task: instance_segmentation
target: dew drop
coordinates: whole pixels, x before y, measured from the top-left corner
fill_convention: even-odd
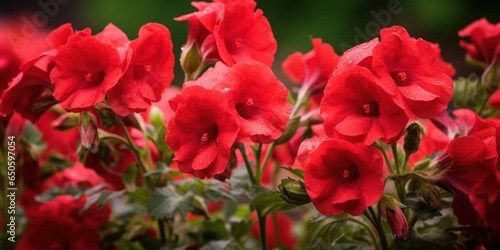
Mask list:
[[[305,148],[309,151],[315,150],[314,149],[315,147],[313,145],[309,145]]]

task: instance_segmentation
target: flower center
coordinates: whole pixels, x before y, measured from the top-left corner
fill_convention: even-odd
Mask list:
[[[408,84],[406,81],[407,79],[407,74],[404,72],[393,72],[395,73],[391,73],[391,77],[393,78],[397,86],[400,86]]]
[[[367,117],[375,117],[379,116],[380,112],[379,111],[379,106],[377,102],[369,102],[371,103],[366,103],[362,105],[362,109],[360,113],[358,113],[362,116]]]
[[[353,165],[350,166],[343,170],[342,174],[342,178],[347,181],[350,181],[358,179],[360,174],[357,166],[353,164]]]
[[[234,40],[234,44],[235,48],[241,48],[242,46],[242,40],[243,39],[239,38]]]
[[[206,142],[208,139],[208,133],[206,132],[204,133],[203,133],[200,140],[203,142]]]
[[[92,73],[87,73],[85,76],[85,80],[88,82],[92,81],[93,75]]]
[[[246,102],[246,106],[252,106],[254,103],[252,98],[248,98]]]
[[[146,72],[150,72],[152,70],[152,66],[148,64],[149,65],[144,65],[144,69]]]

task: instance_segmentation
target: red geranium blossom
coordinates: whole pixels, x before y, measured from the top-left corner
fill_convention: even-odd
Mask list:
[[[325,133],[330,137],[343,139],[352,142],[357,142],[369,145],[379,139],[387,143],[393,143],[397,141],[403,133],[408,121],[408,118],[400,104],[394,102],[391,95],[381,86],[376,82],[375,78],[370,71],[363,67],[355,66],[339,75],[332,77],[324,91],[324,96],[321,103],[320,109],[324,122]]]
[[[109,206],[104,206],[101,210],[94,205],[82,213],[81,210],[85,203],[87,198],[83,197],[75,199],[69,195],[63,195],[57,197],[53,200],[40,205],[36,210],[36,212],[28,214],[29,224],[27,230],[18,243],[17,249],[27,250],[34,249],[100,249],[99,244],[100,239],[98,229],[102,225],[109,220],[110,211]]]
[[[130,42],[129,48],[133,50],[128,67],[118,84],[111,89],[108,95],[110,106],[118,115],[125,116],[133,112],[138,112],[146,110],[152,103],[160,100],[163,89],[169,86],[173,78],[174,56],[172,52],[173,46],[170,37],[170,32],[165,26],[155,23],[150,23],[141,27],[138,38]]]
[[[471,135],[459,137],[451,141],[447,150],[437,158],[438,168],[444,170],[441,174],[435,177],[436,184],[448,191],[452,193],[455,197],[452,203],[452,207],[457,218],[461,224],[466,224],[477,225],[483,227],[489,227],[486,217],[489,203],[497,199],[500,191],[500,183],[496,176],[500,176],[497,167],[498,156],[497,151],[497,144],[500,134],[500,130],[495,131],[488,138],[484,139]]]
[[[321,38],[316,38],[311,41],[313,45],[313,49],[305,54],[298,52],[296,52],[287,57],[282,64],[282,68],[284,72],[293,82],[305,85],[308,90],[313,94],[322,92],[325,87],[328,80],[332,75],[332,73],[337,64],[339,57],[335,52],[331,45],[322,42]]]
[[[107,91],[117,84],[122,74],[120,57],[117,51],[110,45],[102,42],[95,37],[74,35],[68,38],[68,42],[58,48],[56,56],[54,58],[56,65],[50,74],[50,79],[54,86],[54,97],[59,101],[61,106],[67,110],[72,111],[80,111],[90,108],[95,104],[103,100]]]
[[[406,30],[403,27],[396,26],[389,28],[381,29],[381,41],[373,48],[373,54],[372,71],[379,81],[386,89],[392,89],[395,85],[398,90],[398,97],[405,101],[407,112],[421,118],[431,118],[445,110],[453,94],[453,82],[448,74],[450,66],[436,56],[434,45],[421,39],[416,39],[409,36]]]
[[[259,61],[269,66],[272,64],[277,47],[270,25],[260,9],[255,10],[256,4],[254,0],[231,1],[232,0],[215,0],[211,3],[203,2],[192,2],[192,5],[199,10],[191,14],[184,15],[175,19],[178,21],[189,21],[188,39],[184,47],[186,52],[194,45],[201,52],[203,61],[208,62],[221,61],[230,66],[238,62],[249,61],[254,60]]]
[[[348,213],[354,216],[362,214],[365,209],[379,200],[383,192],[384,183],[383,178],[383,162],[381,154],[375,148],[368,146],[352,144],[346,141],[335,139],[326,139],[319,144],[309,155],[309,160],[301,161],[305,174],[304,179],[307,192],[311,198],[314,205],[319,212],[327,216]]]
[[[235,142],[241,126],[230,97],[227,94],[217,90],[207,89],[200,86],[192,86],[183,89],[181,93],[175,97],[170,101],[171,107],[175,110],[175,114],[168,124],[168,128],[165,140],[170,147],[175,153],[174,161],[178,163],[179,170],[183,172],[191,174],[199,178],[209,178],[214,176],[221,180],[229,177],[229,169],[227,169],[232,147]]]
[[[459,45],[466,50],[468,57],[469,57],[477,61],[483,62],[487,65],[489,65],[495,61],[499,62],[500,58],[500,23],[495,24],[489,23],[486,18],[482,18],[470,24],[466,27],[458,32],[459,37],[470,37],[471,43],[464,41],[460,41]]]
[[[198,80],[187,82],[183,86],[199,85],[208,88],[226,92],[232,100],[242,126],[238,140],[244,142],[251,140],[258,143],[270,143],[281,136],[287,124],[291,111],[291,105],[287,100],[287,96],[288,92],[286,88],[276,77],[270,68],[263,64],[258,62],[242,62],[229,67],[221,63],[217,63],[214,68],[208,69]]]

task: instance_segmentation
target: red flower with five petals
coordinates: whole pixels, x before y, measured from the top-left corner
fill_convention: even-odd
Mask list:
[[[287,100],[288,92],[286,88],[276,77],[270,68],[263,64],[255,61],[253,62],[242,62],[229,67],[221,63],[217,63],[214,68],[209,69],[197,80],[184,83],[184,86],[200,85],[206,88],[215,89],[228,93],[231,98],[241,123],[242,128],[239,134],[238,141],[246,142],[250,140],[257,143],[270,143],[281,136],[287,124],[291,111],[291,105]]]
[[[495,61],[499,62],[500,58],[500,23],[494,24],[489,23],[486,18],[482,18],[470,24],[466,27],[458,32],[459,37],[470,37],[471,43],[464,41],[460,41],[459,45],[466,50],[468,57],[479,62],[483,62],[487,65],[485,66],[489,65]]]
[[[354,142],[362,143],[368,145],[379,139],[387,143],[394,143],[401,137],[407,124],[408,119],[402,107],[393,101],[392,96],[387,93],[385,89],[376,82],[375,78],[368,69],[357,66],[331,78],[324,92],[324,96],[320,106],[321,115],[324,120],[325,133],[332,138],[338,138]]]
[[[352,144],[346,141],[334,139],[324,139],[316,148],[313,143],[305,147],[306,149],[312,145],[314,149],[310,152],[308,159],[298,158],[304,168],[305,175],[304,179],[307,192],[311,198],[314,205],[319,212],[327,216],[348,213],[354,216],[362,214],[365,209],[379,200],[382,195],[384,186],[383,175],[383,162],[381,154],[376,149],[369,146],[359,145]]]
[[[199,178],[209,178],[214,176],[219,179],[224,179],[229,177],[229,170],[227,167],[230,159],[231,149],[236,140],[239,131],[241,126],[238,119],[236,111],[231,103],[231,99],[227,94],[217,90],[210,89],[206,89],[200,86],[193,86],[182,89],[182,92],[171,100],[170,104],[175,113],[168,124],[168,128],[165,140],[175,154],[174,160],[178,163],[179,170],[185,173],[191,174]]]
[[[195,45],[201,53],[203,61],[208,62],[221,61],[230,66],[238,62],[249,61],[254,60],[259,61],[269,66],[272,64],[277,47],[269,22],[263,15],[262,10],[258,9],[255,11],[256,4],[254,0],[233,1],[229,0],[215,0],[211,3],[201,2],[192,2],[193,6],[199,10],[195,13],[184,15],[175,19],[178,21],[189,21],[189,25],[188,38],[184,48],[190,48]],[[189,49],[185,49],[186,53]]]

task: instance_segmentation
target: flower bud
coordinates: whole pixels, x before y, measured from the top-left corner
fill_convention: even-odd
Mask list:
[[[181,66],[183,70],[187,76],[192,76],[196,74],[202,67],[203,62],[201,54],[196,44],[194,42],[189,45],[182,48],[182,51],[180,60]],[[186,79],[189,80],[194,80],[192,79]]]
[[[89,150],[93,149],[95,145],[98,141],[98,134],[96,117],[91,113],[86,111],[85,111],[81,113],[80,114],[80,121],[79,128],[80,140],[82,145],[85,149]]]
[[[295,180],[290,178],[281,180],[281,184],[278,187],[278,191],[282,199],[289,204],[300,205],[306,204],[312,201],[307,193],[303,182],[299,180]]]
[[[439,190],[433,185],[428,183],[424,183],[421,187],[420,191],[424,200],[425,200],[428,205],[434,209],[438,209],[442,207],[442,202],[440,197]]]
[[[391,228],[394,237],[400,240],[405,240],[408,236],[409,230],[409,226],[405,216],[403,212],[399,206],[396,206],[394,210],[390,209],[386,209],[387,221]]]
[[[499,64],[496,62],[488,66],[483,73],[481,79],[483,86],[489,94],[491,94],[495,92],[498,88],[500,84],[499,68]]]
[[[152,125],[156,128],[160,128],[164,123],[164,117],[162,112],[161,111],[161,110],[154,106],[151,106],[151,108],[149,114],[149,120]]]
[[[70,129],[75,127],[78,126],[79,122],[79,116],[73,113],[65,113],[61,115],[58,118],[51,122],[51,126],[56,129],[62,131]]]
[[[404,149],[406,154],[409,155],[415,153],[418,149],[421,141],[420,136],[423,135],[425,136],[425,132],[423,128],[419,123],[415,122],[413,122],[407,127],[405,131],[404,144]]]
[[[95,106],[95,110],[98,112],[100,119],[102,125],[108,128],[110,128],[116,124],[116,115],[111,108],[107,105],[102,104],[98,104],[96,105]]]
[[[401,240],[405,240],[407,237],[409,232],[409,228],[408,223],[404,214],[400,207],[401,206],[405,206],[390,196],[384,194],[379,201],[378,205],[379,213],[382,218],[386,219],[392,230],[394,237]]]

